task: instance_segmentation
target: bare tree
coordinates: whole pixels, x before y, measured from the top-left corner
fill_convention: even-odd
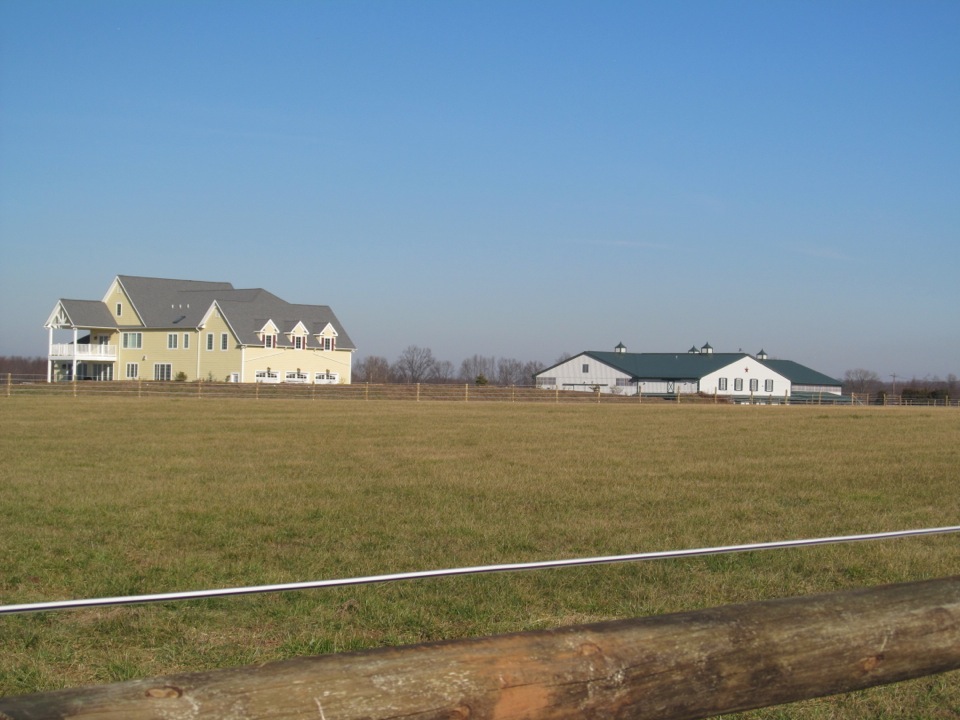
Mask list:
[[[451,361],[436,361],[430,372],[429,381],[437,383],[448,383],[454,380],[454,367]]]
[[[358,363],[354,370],[353,379],[358,382],[366,382],[380,384],[389,382],[390,378],[390,366],[388,361],[385,357],[379,356],[368,356]]]
[[[475,354],[471,357],[462,361],[459,374],[460,379],[466,382],[475,382],[478,377],[482,376],[488,379],[494,378],[496,371],[496,358],[492,356],[490,357]]]
[[[437,362],[429,348],[422,348],[411,344],[402,352],[391,368],[393,376],[398,382],[411,383],[420,383],[429,378]]]
[[[538,361],[529,361],[524,363],[522,371],[522,380],[515,384],[528,385],[532,385],[535,383],[534,376],[546,367],[544,364]]]
[[[497,367],[496,382],[500,385],[513,385],[524,384],[523,371],[523,362],[512,358],[499,358],[497,362]]]
[[[856,368],[851,370],[847,370],[844,377],[843,390],[849,393],[867,393],[879,391],[882,388],[882,384],[879,375],[875,372],[862,368]]]

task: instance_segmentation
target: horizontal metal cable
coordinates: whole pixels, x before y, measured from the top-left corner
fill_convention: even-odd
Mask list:
[[[960,526],[943,527],[854,535],[747,544],[597,557],[478,566],[397,573],[370,576],[231,588],[44,602],[0,606],[0,615],[8,614],[175,601],[349,586],[486,573],[521,571],[689,557],[865,541],[960,532]]]

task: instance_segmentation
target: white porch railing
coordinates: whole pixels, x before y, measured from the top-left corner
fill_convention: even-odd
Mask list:
[[[86,344],[59,343],[61,344],[51,344],[49,348],[49,358],[58,358],[71,359],[75,357],[82,360],[115,360],[117,356],[117,345]]]

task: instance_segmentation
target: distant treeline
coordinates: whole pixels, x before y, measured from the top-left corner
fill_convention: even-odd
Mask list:
[[[898,396],[911,399],[940,399],[960,397],[960,382],[955,374],[951,373],[944,380],[937,376],[920,378],[909,378],[891,375],[888,380],[883,380],[877,372],[861,368],[846,371],[843,384],[843,393],[848,394],[853,393],[864,394]]]
[[[46,375],[47,371],[47,360],[43,357],[9,356],[0,356],[0,372],[4,375],[8,374],[19,375]]]
[[[547,366],[537,361],[523,361],[512,358],[476,355],[462,361],[457,369],[452,362],[435,358],[431,349],[410,345],[391,363],[387,358],[380,356],[368,356],[357,361],[353,368],[353,382],[388,383],[460,383],[467,382],[482,385],[525,386],[534,384],[534,375]]]

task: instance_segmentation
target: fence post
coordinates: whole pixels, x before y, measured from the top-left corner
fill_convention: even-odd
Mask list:
[[[465,383],[465,395],[464,400],[465,402],[469,401],[469,383]]]
[[[365,384],[365,391],[364,398],[365,400],[369,400],[369,388],[370,384],[368,380]]]
[[[200,398],[202,397],[202,379],[198,378],[197,385],[197,397]]]
[[[73,394],[74,398],[76,398],[78,393],[77,380],[75,373],[72,381],[73,389]]]
[[[643,717],[649,720],[701,718],[857,690],[960,669],[960,578],[955,577],[822,595],[757,602],[672,614],[481,638],[294,659],[246,667],[170,676],[0,699],[0,717],[146,720],[161,717],[274,719],[296,717],[379,720],[401,717],[460,718],[521,718]]]
[[[416,401],[419,402],[420,400],[420,382],[416,383]]]
[[[7,375],[7,397],[10,397],[11,395],[12,377],[12,373],[8,372]]]

